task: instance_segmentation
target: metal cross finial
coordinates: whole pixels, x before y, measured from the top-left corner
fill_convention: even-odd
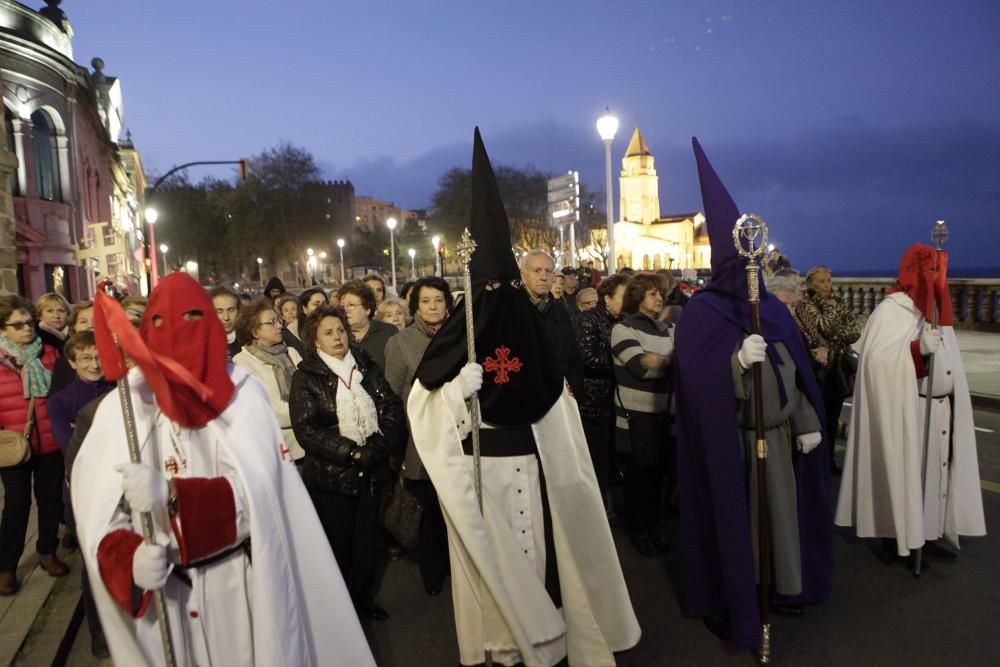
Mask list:
[[[751,213],[742,215],[736,222],[733,229],[733,239],[735,247],[742,257],[751,258],[756,258],[762,255],[767,244],[768,232],[766,224],[760,216]]]
[[[465,228],[456,247],[460,257],[464,265],[467,266],[471,260],[471,256],[475,251],[477,245],[467,227]]]
[[[937,250],[941,250],[944,244],[947,240],[949,236],[949,232],[944,220],[938,220],[932,229],[931,235],[931,239]]]

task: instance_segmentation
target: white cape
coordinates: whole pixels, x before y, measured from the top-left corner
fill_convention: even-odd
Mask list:
[[[374,666],[375,662],[319,520],[291,459],[283,460],[281,434],[262,385],[237,366],[229,371],[237,390],[227,409],[208,425],[240,473],[248,499],[253,571],[249,574],[252,605],[254,663],[261,666]],[[129,460],[120,402],[115,395],[102,402],[74,465],[71,484],[78,534],[96,603],[114,662],[119,665],[164,665],[155,610],[151,604],[142,618],[133,619],[114,602],[102,583],[95,554],[121,499],[121,476],[112,468]],[[156,410],[153,393],[137,368],[128,373],[140,450],[146,449],[153,432]],[[140,525],[137,513],[132,525]]]
[[[516,649],[527,667],[549,665],[552,643],[564,640],[571,666],[614,666],[613,652],[629,649],[639,641],[641,632],[633,610],[607,520],[575,401],[565,391],[549,412],[532,427],[547,489],[563,607],[560,613],[541,585],[532,564],[524,557],[503,510],[488,493],[487,482],[483,483],[483,518],[479,511],[474,490],[472,457],[464,454],[460,440],[468,431],[466,406],[453,382],[433,392],[415,380],[406,407],[414,442],[438,495],[448,527],[455,609],[478,609],[482,619],[455,618],[462,657],[482,655],[483,647],[496,651]],[[463,628],[481,627],[482,632],[463,633]]]
[[[957,548],[959,535],[978,536],[986,535],[971,402],[964,369],[960,361],[951,366],[953,383],[953,426],[936,423],[932,412],[931,434],[951,429],[951,462],[946,461],[947,449],[933,446],[927,460],[935,474],[928,474],[928,495],[935,494],[937,489],[948,488],[944,498],[922,496],[922,475],[924,399],[920,398],[909,343],[918,339],[925,320],[905,293],[895,293],[886,297],[869,319],[859,343],[859,365],[855,388],[844,469],[835,521],[838,526],[856,526],[857,536],[895,538],[901,556],[942,535],[935,527],[943,524],[943,536]],[[953,327],[940,327],[945,348],[959,350]],[[947,479],[942,488],[937,471],[947,468]],[[925,518],[925,509],[936,516]]]

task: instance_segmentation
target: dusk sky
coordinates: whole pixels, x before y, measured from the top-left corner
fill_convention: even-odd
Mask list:
[[[616,213],[620,160],[636,122],[656,159],[662,214],[702,210],[690,137],[697,136],[740,207],[766,218],[775,241],[800,269],[826,262],[837,272],[892,268],[907,245],[927,239],[935,219],[948,220],[953,268],[1000,267],[996,230],[1000,209],[1000,3],[996,0],[751,0],[578,2],[538,0],[412,2],[303,0],[126,2],[122,0],[67,0],[61,3],[75,30],[75,60],[86,65],[96,55],[106,60],[105,74],[122,78],[127,123],[149,172],[160,173],[182,161],[237,159],[286,141],[311,151],[329,179],[351,178],[357,193],[389,200],[405,208],[425,208],[441,174],[452,166],[470,166],[473,126],[480,126],[493,162],[560,172],[576,168],[587,185],[603,191],[604,151],[593,124],[608,105],[623,123],[613,148]]]

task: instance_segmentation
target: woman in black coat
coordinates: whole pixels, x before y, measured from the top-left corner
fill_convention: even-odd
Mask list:
[[[383,621],[389,615],[373,601],[377,558],[382,552],[382,531],[378,518],[380,490],[388,477],[388,457],[390,452],[399,453],[405,440],[405,418],[401,401],[388,385],[381,370],[364,351],[350,344],[347,317],[341,308],[322,305],[307,321],[302,337],[308,352],[292,379],[289,402],[292,426],[299,443],[306,453],[303,462],[303,477],[360,617]]]

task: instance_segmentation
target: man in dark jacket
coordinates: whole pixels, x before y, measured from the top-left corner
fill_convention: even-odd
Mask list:
[[[582,391],[583,379],[583,368],[577,348],[574,333],[569,314],[562,306],[552,300],[550,293],[553,280],[555,263],[551,256],[543,250],[536,249],[529,252],[523,257],[520,268],[523,286],[531,301],[542,314],[558,355],[559,366],[574,395],[578,395]]]

